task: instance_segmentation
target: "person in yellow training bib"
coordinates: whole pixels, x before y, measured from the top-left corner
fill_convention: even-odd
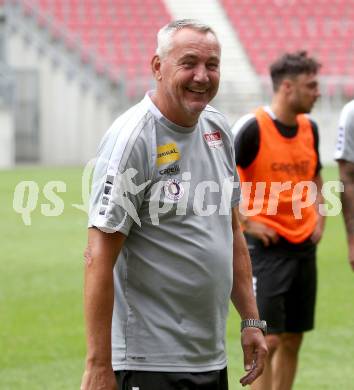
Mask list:
[[[240,215],[252,261],[254,290],[260,315],[268,323],[268,334],[266,338],[269,353],[263,374],[252,386],[252,390],[287,390],[292,388],[297,366],[298,355],[304,332],[313,329],[316,292],[316,245],[320,241],[324,227],[324,216],[319,214],[318,205],[323,201],[321,193],[322,180],[320,174],[321,166],[318,149],[319,139],[317,125],[308,116],[319,95],[317,74],[321,65],[304,51],[285,54],[278,59],[270,66],[270,70],[274,93],[271,105],[259,108],[253,113],[242,117],[233,127],[236,162],[242,185],[243,200],[240,209]]]

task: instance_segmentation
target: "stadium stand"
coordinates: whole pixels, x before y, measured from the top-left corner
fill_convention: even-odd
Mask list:
[[[48,28],[54,38],[63,39],[68,48],[80,48],[83,62],[93,62],[97,72],[101,74],[105,73],[113,80],[125,79],[127,85],[127,92],[129,96],[140,95],[149,85],[151,81],[149,62],[156,45],[155,39],[157,30],[171,19],[169,14],[161,0],[87,0],[83,1],[77,0],[64,1],[60,0],[38,0],[25,3],[28,14],[34,14],[40,26]]]
[[[193,0],[36,0],[0,0],[1,31],[0,52],[1,77],[0,99],[3,103],[0,111],[1,129],[7,128],[10,136],[0,142],[0,155],[5,150],[12,150],[5,165],[28,162],[55,165],[72,165],[85,163],[94,155],[102,135],[117,115],[142,97],[145,91],[153,85],[149,64],[150,58],[155,48],[155,38],[158,28],[173,18],[191,17],[200,19],[213,26],[221,38],[223,47],[222,78],[218,95],[212,104],[225,113],[230,124],[254,107],[269,100],[269,81],[265,74],[269,63],[280,51],[306,48],[317,53],[324,66],[321,82],[322,96],[314,111],[322,133],[321,149],[324,162],[331,162],[338,114],[345,101],[354,94],[353,59],[353,0],[253,0]]]
[[[315,1],[303,0],[279,0],[275,1],[255,0],[251,3],[247,0],[220,0],[251,61],[257,73],[261,75],[267,74],[269,62],[282,52],[302,49],[306,49],[316,56],[323,64],[322,75],[326,77],[344,77],[349,80],[345,84],[344,93],[352,96],[354,92],[354,69],[352,65],[354,61],[354,2],[345,0],[319,0]],[[331,88],[329,85],[329,93],[336,87],[334,82]]]

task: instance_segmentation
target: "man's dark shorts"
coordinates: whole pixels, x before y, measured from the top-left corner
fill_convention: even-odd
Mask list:
[[[316,245],[309,239],[299,244],[293,244],[281,238],[277,244],[265,247],[261,241],[246,234],[246,238],[252,261],[254,290],[256,295],[260,318],[266,320],[268,325],[268,333],[275,334],[287,332],[298,333],[313,329],[317,282],[316,259]]]
[[[222,370],[198,373],[164,372],[134,371],[127,370],[115,372],[119,390],[228,390],[227,367]]]

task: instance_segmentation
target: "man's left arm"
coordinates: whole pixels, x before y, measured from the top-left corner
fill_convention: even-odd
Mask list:
[[[242,320],[247,319],[259,319],[258,311],[252,285],[252,268],[247,246],[239,223],[238,208],[234,207],[232,211],[233,238],[233,286],[231,295],[231,299]],[[264,366],[265,358],[267,354],[267,348],[264,336],[261,330],[256,328],[248,327],[242,330],[241,340],[244,356],[244,366],[247,374],[240,379],[240,383],[244,386],[251,384],[262,373]]]
[[[323,233],[325,225],[325,220],[326,216],[321,214],[320,212],[320,208],[319,206],[325,202],[324,198],[322,194],[322,191],[323,181],[320,173],[318,173],[314,180],[313,180],[315,184],[317,189],[316,196],[315,204],[315,208],[317,215],[317,221],[315,229],[311,236],[311,240],[316,244],[321,240]]]
[[[341,180],[344,186],[344,192],[341,193],[341,197],[343,209],[343,214],[346,230],[347,239],[348,245],[348,255],[350,266],[354,272],[354,163],[349,161],[339,160],[339,171]]]

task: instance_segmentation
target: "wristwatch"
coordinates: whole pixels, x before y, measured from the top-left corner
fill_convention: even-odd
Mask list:
[[[252,319],[246,319],[241,321],[241,333],[243,329],[247,327],[254,327],[259,329],[262,330],[263,334],[266,335],[267,333],[267,325],[266,321],[262,320]]]

